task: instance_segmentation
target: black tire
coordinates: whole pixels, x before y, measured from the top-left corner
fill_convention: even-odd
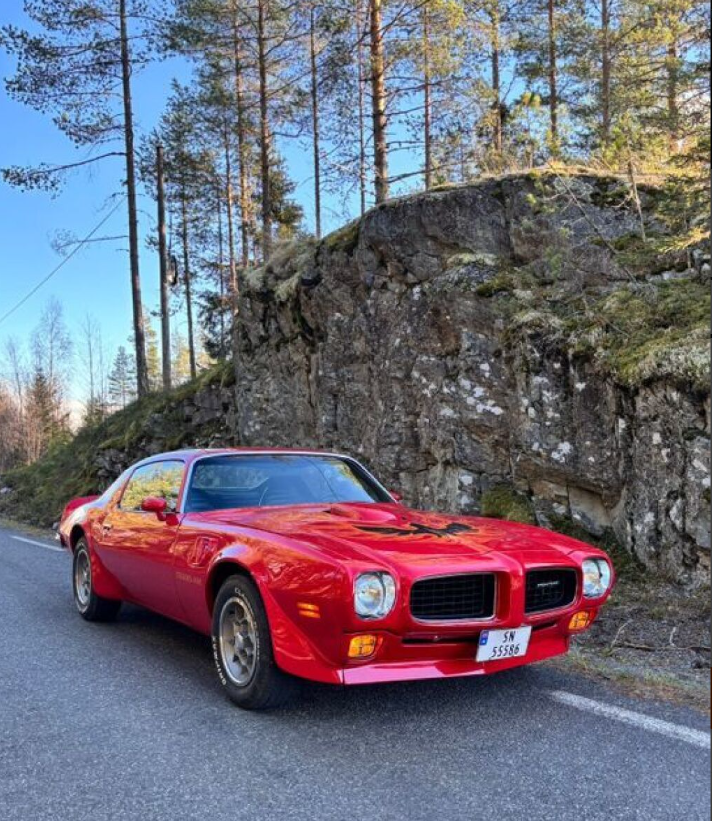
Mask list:
[[[109,622],[115,619],[121,607],[121,601],[103,598],[95,593],[92,580],[90,550],[86,539],[82,537],[77,543],[74,549],[72,571],[72,582],[74,601],[78,611],[85,620],[93,622]],[[88,577],[85,576],[82,584],[83,570],[82,566],[88,569]]]
[[[238,574],[228,578],[221,587],[215,600],[211,633],[213,654],[219,678],[231,700],[241,708],[252,710],[267,710],[283,706],[297,696],[300,681],[279,669],[275,663],[270,630],[266,612],[257,587],[250,578]],[[248,657],[253,660],[251,671],[246,666],[244,674],[246,680],[238,681],[228,665],[227,655],[231,655],[229,642],[225,638],[226,626],[233,622],[229,613],[237,607],[250,620],[254,639],[250,646],[252,651]],[[237,650],[233,654],[233,666],[237,661]]]

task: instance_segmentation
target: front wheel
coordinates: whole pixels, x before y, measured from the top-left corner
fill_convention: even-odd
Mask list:
[[[297,680],[281,671],[275,663],[267,615],[260,595],[254,583],[248,578],[238,575],[227,578],[216,597],[213,613],[212,634],[213,653],[219,677],[231,700],[242,708],[256,710],[270,709],[281,706],[293,698],[298,688]]]
[[[121,606],[121,602],[98,596],[94,590],[93,583],[91,560],[88,544],[84,537],[78,541],[73,553],[73,591],[75,604],[81,616],[88,621],[108,622],[115,619]]]

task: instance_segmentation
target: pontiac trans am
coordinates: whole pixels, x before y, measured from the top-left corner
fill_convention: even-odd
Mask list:
[[[341,685],[487,674],[566,653],[572,635],[588,628],[612,590],[615,575],[607,554],[582,542],[539,528],[487,518],[442,515],[408,509],[358,462],[346,456],[311,451],[230,449],[181,451],[153,456],[127,469],[101,496],[76,499],[67,505],[60,522],[59,539],[73,555],[73,594],[78,613],[89,621],[112,621],[125,601],[141,605],[211,636],[217,674],[229,697],[241,707],[255,709],[274,707],[291,697],[300,678]]]

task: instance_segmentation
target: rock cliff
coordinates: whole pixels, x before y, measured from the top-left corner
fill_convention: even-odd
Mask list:
[[[611,178],[526,175],[484,182],[394,200],[318,243],[307,239],[282,247],[264,268],[250,272],[242,285],[237,373],[237,437],[244,444],[317,446],[357,454],[413,505],[472,513],[530,511],[544,525],[568,516],[594,535],[610,531],[645,564],[688,581],[704,581],[709,570],[709,262],[703,251],[670,237],[654,189],[641,190],[642,215],[638,213],[626,184]]]

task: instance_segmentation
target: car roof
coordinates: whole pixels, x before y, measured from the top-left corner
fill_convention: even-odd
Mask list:
[[[188,463],[207,456],[263,454],[284,454],[337,456],[341,455],[332,452],[300,448],[239,447],[231,448],[207,448],[183,449],[154,454],[138,462],[134,466],[149,464],[153,462],[174,459],[179,459]]]

